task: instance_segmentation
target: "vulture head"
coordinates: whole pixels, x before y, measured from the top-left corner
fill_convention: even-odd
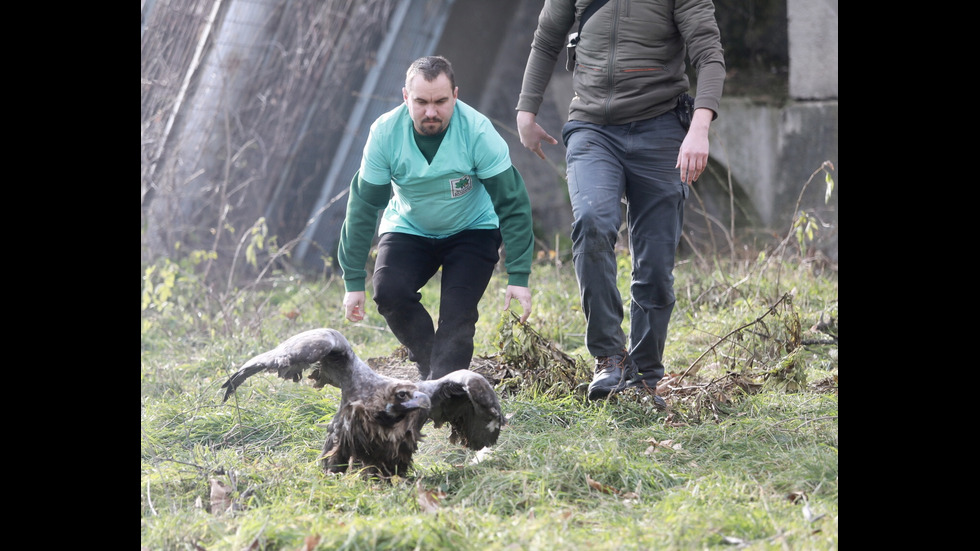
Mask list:
[[[467,370],[455,371],[439,379],[415,382],[387,377],[375,372],[355,354],[346,338],[338,330],[322,328],[302,332],[287,339],[273,349],[255,356],[243,364],[222,386],[225,391],[223,402],[228,399],[245,379],[260,372],[276,373],[280,378],[299,382],[306,370],[316,389],[330,384],[341,389],[341,401],[337,412],[329,424],[321,458],[323,469],[329,473],[343,472],[350,468],[361,469],[365,475],[386,478],[396,475],[406,476],[422,436],[421,429],[431,419],[437,428],[447,423],[451,426],[450,441],[474,450],[495,444],[504,422],[498,398],[491,384],[480,374]]]

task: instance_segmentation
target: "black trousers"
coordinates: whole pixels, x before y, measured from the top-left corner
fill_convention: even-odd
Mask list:
[[[436,379],[456,370],[469,368],[474,350],[473,340],[479,315],[478,305],[488,285],[499,257],[498,251],[501,244],[501,235],[498,229],[486,230],[468,230],[443,239],[426,238],[402,233],[385,233],[380,239],[373,277],[374,299],[377,307],[396,337],[409,351],[411,360],[417,362],[421,379]],[[442,267],[438,325],[433,324],[433,318],[422,304],[420,290]]]

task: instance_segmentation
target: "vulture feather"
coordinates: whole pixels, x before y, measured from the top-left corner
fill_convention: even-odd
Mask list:
[[[336,329],[322,328],[302,332],[287,339],[273,349],[255,356],[243,364],[222,386],[225,402],[247,378],[261,372],[276,373],[280,378],[298,382],[307,368],[315,389],[330,384],[341,389],[341,401],[337,412],[329,424],[321,458],[323,469],[329,473],[342,472],[350,468],[363,469],[364,475],[388,478],[394,475],[405,476],[411,467],[414,454],[422,437],[421,429],[430,418],[436,428],[449,423],[451,442],[476,450],[495,444],[504,422],[498,398],[491,384],[481,375],[469,370],[455,371],[439,379],[416,382],[388,377],[375,372],[355,354],[347,339]]]

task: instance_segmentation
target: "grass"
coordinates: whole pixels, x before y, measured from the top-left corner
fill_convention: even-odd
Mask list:
[[[496,446],[483,455],[448,444],[448,428],[427,427],[412,476],[389,483],[363,479],[355,473],[328,477],[317,464],[326,424],[336,410],[340,391],[331,387],[319,390],[266,375],[254,376],[224,405],[218,387],[247,358],[302,330],[324,325],[341,329],[364,359],[390,356],[399,346],[375,311],[358,326],[341,319],[342,284],[336,277],[312,281],[275,273],[255,287],[217,295],[189,275],[193,271],[165,263],[143,278],[141,317],[141,548],[154,550],[327,549],[481,550],[628,549],[838,549],[837,271],[811,261],[762,259],[723,266],[681,262],[675,271],[677,303],[665,352],[669,375],[661,389],[670,406],[659,412],[638,396],[628,394],[606,402],[588,403],[582,389],[557,375],[556,356],[568,359],[577,383],[587,383],[591,368],[572,267],[555,261],[537,264],[532,279],[534,312],[527,327],[516,326],[502,307],[505,278],[496,275],[481,305],[475,355],[513,366],[515,380],[497,386],[508,422]],[[438,285],[423,290],[425,302],[435,305]],[[832,336],[813,327],[833,318]],[[628,270],[621,270],[622,291],[628,299]],[[178,275],[172,281],[158,275],[169,268]]]

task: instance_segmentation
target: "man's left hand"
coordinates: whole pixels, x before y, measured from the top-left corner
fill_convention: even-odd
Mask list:
[[[531,292],[529,288],[512,285],[508,285],[506,290],[505,303],[505,310],[509,309],[512,300],[517,300],[520,304],[523,310],[523,314],[520,319],[520,323],[525,323],[529,316],[532,310],[532,303]]]
[[[710,109],[700,108],[694,111],[691,126],[680,148],[676,166],[680,171],[680,178],[686,185],[692,185],[703,173],[707,167],[709,152],[708,132],[714,113]]]

